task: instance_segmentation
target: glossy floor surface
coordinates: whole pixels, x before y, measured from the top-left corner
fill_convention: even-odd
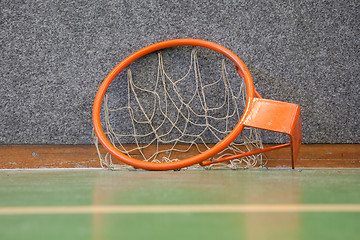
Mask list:
[[[95,169],[93,170],[0,170],[0,239],[174,239],[219,239],[223,240],[234,239],[357,239],[360,235],[360,169],[325,170],[208,170],[156,172],[138,171],[112,171]]]

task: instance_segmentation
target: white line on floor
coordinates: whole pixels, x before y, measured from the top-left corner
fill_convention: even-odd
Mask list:
[[[141,205],[97,206],[56,206],[30,207],[0,207],[0,215],[29,214],[94,214],[98,213],[103,214],[128,213],[206,213],[254,213],[258,212],[262,213],[267,212],[283,212],[287,213],[292,212],[360,212],[360,204],[248,204],[244,205],[238,204],[233,205],[157,205],[153,206],[149,205]]]

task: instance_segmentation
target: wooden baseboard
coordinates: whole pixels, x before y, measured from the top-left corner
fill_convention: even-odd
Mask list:
[[[301,147],[298,159],[296,163],[296,167],[303,168],[360,168],[360,144],[303,144]],[[291,161],[290,148],[284,148],[275,151],[266,153],[269,160],[267,166],[270,167],[279,167],[283,166],[290,167],[291,165]]]
[[[36,168],[96,168],[100,167],[97,153],[94,145],[0,145],[0,169],[13,169]],[[302,145],[296,165],[297,168],[360,168],[360,144],[311,144],[307,145]],[[268,160],[267,166],[272,168],[279,167],[290,167],[291,163],[290,148],[285,148],[266,153]],[[100,150],[104,153],[104,148]]]

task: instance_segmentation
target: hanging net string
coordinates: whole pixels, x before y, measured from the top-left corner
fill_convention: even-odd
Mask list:
[[[148,162],[166,162],[175,161],[199,154],[209,149],[228,135],[240,119],[245,105],[246,97],[246,88],[242,79],[236,79],[240,84],[234,89],[229,79],[225,59],[221,63],[221,73],[219,79],[213,82],[207,83],[202,79],[198,56],[198,52],[196,48],[191,51],[190,64],[184,76],[174,80],[165,70],[163,55],[158,53],[158,65],[155,84],[150,90],[148,84],[141,86],[135,83],[131,69],[127,68],[127,105],[120,107],[110,107],[109,94],[104,96],[104,116],[106,128],[105,134],[109,140],[119,151],[128,156]],[[240,136],[225,149],[210,159],[214,161],[220,158],[253,150],[263,148],[260,136],[256,129],[246,128]],[[219,167],[232,169],[253,167],[257,165],[263,166],[267,163],[262,161],[262,155],[258,154],[237,159],[224,163],[212,164],[209,168]],[[110,169],[116,168],[109,153],[104,156],[100,153],[96,136],[93,134],[95,144],[98,150],[101,166]],[[201,166],[196,164],[195,168]]]

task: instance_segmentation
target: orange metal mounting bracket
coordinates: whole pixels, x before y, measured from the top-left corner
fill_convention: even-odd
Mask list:
[[[290,138],[290,143],[282,144],[266,148],[239,154],[219,159],[216,161],[205,161],[200,164],[203,166],[219,162],[226,161],[247,156],[277,149],[289,146],[291,146],[292,163],[292,167],[294,170],[302,139],[300,107],[295,104],[260,98],[252,98],[252,109],[244,119],[244,126],[267,130],[287,134]]]

